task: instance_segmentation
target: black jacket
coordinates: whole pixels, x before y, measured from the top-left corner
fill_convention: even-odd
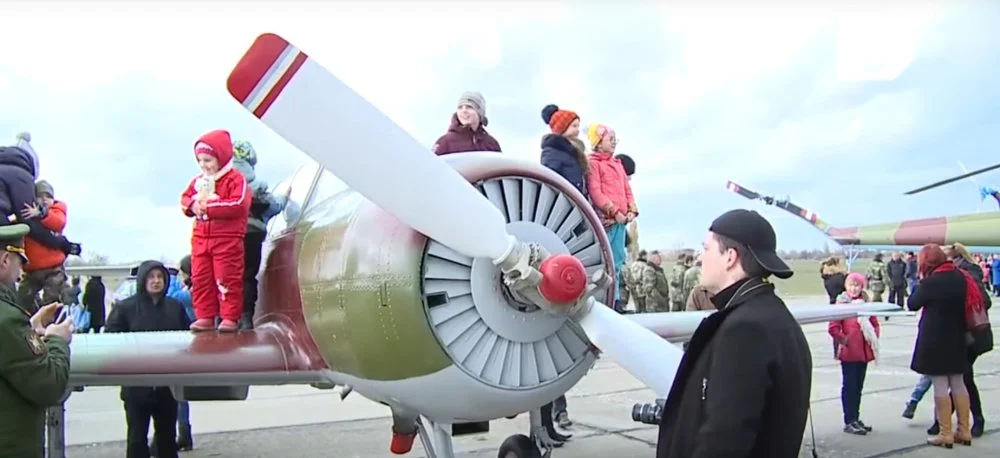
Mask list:
[[[886,265],[886,269],[889,279],[890,285],[897,288],[905,287],[907,285],[906,276],[907,267],[906,262],[901,259],[900,260],[892,259]]]
[[[774,285],[759,279],[750,279],[735,283],[711,299],[721,309],[703,320],[691,339],[664,407],[657,445],[657,458],[722,458],[727,457],[798,458],[807,417],[811,389],[812,359],[810,348],[801,327],[780,298],[774,294]]]
[[[86,283],[82,300],[84,306],[91,313],[91,327],[104,326],[106,313],[105,308],[105,303],[106,289],[100,277],[91,277]]]
[[[548,134],[543,137],[542,142],[541,163],[559,174],[579,190],[584,196],[588,195],[585,183],[585,174],[584,169],[579,160],[579,154],[574,146],[567,138],[560,135]]]
[[[27,206],[35,203],[35,166],[33,160],[28,152],[18,147],[0,147],[0,225],[15,223],[23,223],[28,225],[30,229],[29,237],[41,244],[54,249],[59,249],[68,254],[74,249],[69,241],[64,237],[56,235],[42,225],[40,219],[36,218],[23,220],[20,213]],[[12,215],[14,220],[9,219]]]
[[[179,331],[189,329],[190,321],[181,303],[174,299],[166,296],[170,278],[169,272],[163,264],[157,261],[146,261],[139,265],[136,281],[136,294],[121,301],[112,308],[105,327],[105,332]],[[122,387],[121,392],[121,400],[142,402],[153,394],[155,390],[170,389],[167,387]],[[162,295],[152,296],[146,290],[146,279],[152,270],[159,270],[163,272],[165,280]]]
[[[965,373],[968,368],[966,341],[965,303],[966,285],[964,277],[959,270],[934,273],[923,279],[907,302],[907,307],[914,311],[924,309],[920,319],[917,337],[910,367],[913,371],[925,375],[952,375]]]
[[[918,281],[919,278],[918,273],[918,266],[917,261],[914,256],[913,258],[907,261],[906,272],[906,276],[907,280],[914,281]]]

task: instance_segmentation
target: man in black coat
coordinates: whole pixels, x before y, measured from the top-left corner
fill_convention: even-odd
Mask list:
[[[146,261],[140,264],[136,281],[136,294],[123,300],[113,307],[106,323],[105,333],[188,330],[191,321],[180,302],[166,295],[170,277],[169,272],[163,264],[157,261]],[[176,426],[178,403],[167,386],[150,387],[122,387],[120,397],[124,403],[127,425],[127,457],[151,457],[147,442],[150,420],[153,420],[158,456],[162,458],[177,458]]]
[[[889,282],[888,302],[893,303],[903,308],[905,303],[904,301],[907,291],[907,264],[903,260],[900,252],[894,252],[891,259],[886,266]]]
[[[770,224],[755,211],[733,210],[722,215],[713,222],[703,245],[701,283],[714,296],[711,300],[719,310],[705,318],[692,337],[664,406],[657,446],[657,458],[708,458],[729,457],[794,458],[799,456],[808,411],[811,388],[812,356],[802,328],[766,279],[772,274],[785,280],[794,273],[776,254],[776,236]]]

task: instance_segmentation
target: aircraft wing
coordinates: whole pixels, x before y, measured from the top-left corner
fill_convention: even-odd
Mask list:
[[[127,277],[137,266],[129,265],[73,265],[64,267],[68,276],[87,276],[85,277],[99,276],[109,278]]]
[[[627,315],[631,320],[650,330],[671,342],[685,342],[691,338],[701,321],[712,312],[708,311],[692,311],[688,312],[648,313]],[[848,305],[844,304],[832,305],[827,304],[819,305],[793,305],[788,308],[800,324],[807,324],[832,321],[855,317],[862,315],[870,315],[881,316],[876,312],[887,312],[891,314],[900,310],[897,305],[886,303],[868,303],[861,305]]]
[[[290,331],[275,325],[263,325],[252,331],[226,334],[212,332],[194,333],[187,331],[89,334],[74,334],[71,346],[70,386],[218,386],[241,385],[273,385],[293,383],[319,383],[330,382],[323,367],[312,363],[303,350],[295,345]]]

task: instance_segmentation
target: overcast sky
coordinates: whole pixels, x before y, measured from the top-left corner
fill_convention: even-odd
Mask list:
[[[579,112],[584,125],[597,121],[616,128],[620,151],[636,158],[638,173],[632,184],[638,200],[642,244],[657,247],[700,244],[710,219],[733,207],[761,209],[777,228],[781,249],[822,247],[825,237],[795,217],[750,202],[724,189],[728,179],[762,192],[785,196],[842,226],[978,210],[976,186],[966,181],[912,198],[901,192],[961,172],[957,160],[972,169],[1000,161],[1000,89],[995,79],[1000,69],[1000,4],[985,1],[931,2],[942,7],[858,7],[865,2],[830,2],[840,8],[767,9],[765,1],[744,9],[696,10],[661,1],[656,8],[581,2],[569,7],[557,1],[528,2],[399,2],[371,0],[366,8],[352,2],[111,2],[7,1],[0,3],[5,39],[0,46],[0,142],[12,143],[17,131],[30,131],[41,158],[41,174],[69,206],[68,237],[116,261],[163,256],[177,260],[189,247],[190,221],[179,212],[178,196],[197,169],[190,150],[194,139],[208,129],[228,128],[236,138],[252,141],[259,154],[258,174],[273,186],[309,160],[236,104],[224,87],[229,71],[260,32],[278,32],[315,58],[428,146],[443,132],[462,90],[479,90],[486,96],[489,128],[508,154],[537,159],[541,136],[547,131],[539,112],[549,102]],[[1000,183],[995,174],[980,176],[980,183]]]

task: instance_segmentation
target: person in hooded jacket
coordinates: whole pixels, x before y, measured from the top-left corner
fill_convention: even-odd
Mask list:
[[[38,164],[37,155],[30,145],[30,134],[23,133],[18,136],[17,146],[0,147],[0,225],[23,223],[30,227],[29,238],[47,247],[62,251],[66,255],[78,255],[82,252],[80,244],[71,242],[64,236],[55,234],[41,225],[42,214],[31,218],[25,216],[27,210],[36,208],[35,181],[38,177]]]
[[[501,152],[501,148],[497,140],[488,133],[485,128],[488,124],[485,99],[479,92],[471,91],[466,91],[459,98],[456,112],[452,115],[450,125],[447,132],[437,139],[431,150],[437,155],[443,155],[462,152],[483,151]]]
[[[105,301],[106,289],[101,276],[94,276],[89,278],[85,285],[82,300],[83,304],[90,313],[91,318],[90,329],[95,333],[100,333],[105,324],[106,313],[105,306]]]
[[[551,132],[542,136],[541,147],[541,164],[554,171],[564,178],[586,197],[588,193],[585,183],[585,177],[588,170],[588,161],[584,143],[579,139],[580,129],[580,122],[579,117],[576,113],[566,110],[561,110],[555,105],[550,104],[542,109],[542,119],[549,127]]]
[[[208,331],[216,328],[216,319],[222,317],[217,330],[225,332],[236,332],[243,310],[243,277],[245,269],[244,244],[252,201],[252,193],[245,177],[233,168],[233,146],[230,134],[225,130],[213,130],[203,135],[195,142],[194,153],[202,172],[191,181],[181,196],[181,207],[186,216],[195,218],[192,240],[192,299],[197,318],[191,325],[191,331]]]
[[[243,292],[244,296],[242,314],[239,324],[240,329],[252,329],[254,315],[258,292],[258,284],[257,277],[262,259],[262,247],[267,235],[267,222],[281,211],[287,202],[286,196],[277,196],[269,192],[267,183],[255,175],[255,166],[258,158],[251,142],[241,140],[234,143],[234,152],[233,165],[246,179],[253,194],[244,245],[245,267],[243,277]]]
[[[187,330],[191,322],[181,303],[166,295],[171,274],[161,262],[149,260],[140,264],[136,281],[136,293],[118,303],[112,310],[107,320],[105,333],[116,333]],[[126,457],[131,458],[146,458],[151,456],[147,441],[149,426],[152,418],[156,441],[157,456],[161,458],[177,458],[176,426],[178,411],[178,403],[167,386],[151,386],[147,387],[122,387],[120,397],[124,404],[127,426],[127,446]]]

